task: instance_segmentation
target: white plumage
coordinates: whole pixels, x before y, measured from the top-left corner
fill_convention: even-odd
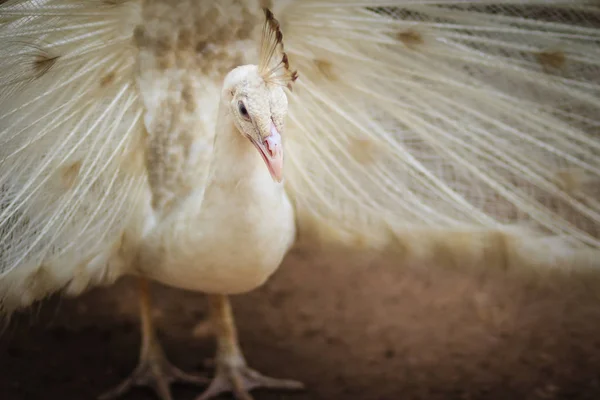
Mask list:
[[[596,267],[600,261],[600,7],[594,1],[382,1],[277,1],[272,6],[284,32],[286,52],[301,76],[288,96],[289,109],[284,136],[286,192],[293,206],[299,235],[357,246],[395,249],[402,263],[434,262],[511,268]],[[0,307],[6,314],[60,290],[76,295],[91,285],[111,283],[126,272],[151,277],[176,286],[209,291],[213,272],[201,268],[210,239],[219,227],[197,217],[201,214],[214,146],[220,92],[225,74],[238,65],[257,63],[263,1],[153,1],[9,0],[0,5]],[[253,273],[242,265],[232,265],[229,277],[211,287],[221,294],[251,289],[235,285],[235,277]],[[226,245],[247,245],[241,232]],[[243,201],[226,197],[235,210]]]

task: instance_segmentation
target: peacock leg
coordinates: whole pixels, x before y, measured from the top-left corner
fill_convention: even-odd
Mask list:
[[[135,386],[151,386],[162,400],[172,400],[170,389],[170,384],[174,382],[181,382],[193,384],[204,385],[209,382],[206,378],[190,375],[173,366],[166,357],[157,337],[153,326],[151,312],[149,285],[147,279],[139,278],[139,291],[142,340],[139,363],[130,376],[115,388],[100,396],[100,400],[112,399],[123,395]]]
[[[240,400],[251,400],[250,390],[257,388],[280,389],[301,389],[305,386],[300,382],[289,380],[283,380],[267,377],[248,367],[239,346],[234,320],[228,297],[223,295],[208,295],[209,301],[211,320],[217,341],[216,375],[205,392],[195,400],[206,400],[225,392],[232,392]]]

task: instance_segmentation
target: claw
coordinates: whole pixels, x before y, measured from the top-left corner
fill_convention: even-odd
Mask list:
[[[186,373],[171,364],[163,355],[154,358],[143,359],[130,376],[113,389],[99,396],[99,400],[112,400],[121,396],[130,391],[133,387],[148,386],[154,389],[158,396],[162,400],[172,400],[170,389],[170,385],[177,382],[198,385],[205,385],[210,381],[206,378]]]
[[[295,380],[278,379],[265,376],[258,372],[244,365],[230,365],[224,364],[217,367],[217,373],[209,386],[196,400],[207,400],[217,396],[222,393],[227,392],[232,392],[238,400],[251,400],[253,399],[249,392],[253,389],[259,388],[263,388],[285,390],[300,390],[305,388],[304,384]]]
[[[160,363],[156,363],[144,362],[139,364],[129,378],[125,380],[116,387],[100,396],[98,400],[111,400],[121,396],[136,386],[148,386],[153,388],[156,392],[161,400],[173,400],[170,391],[170,384],[177,382],[198,385],[205,385],[210,381],[203,377],[187,374],[163,359]]]

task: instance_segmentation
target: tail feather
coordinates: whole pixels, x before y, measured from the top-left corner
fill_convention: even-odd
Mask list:
[[[453,230],[491,232],[525,228],[529,236],[558,241],[573,248],[600,249],[600,141],[597,132],[600,121],[600,8],[591,2],[573,2],[568,5],[531,0],[523,2],[472,1],[460,2],[375,2],[369,11],[361,1],[300,2],[290,5],[286,17],[287,50],[301,74],[291,98],[288,183],[299,213],[299,223],[308,237],[314,230],[346,243],[365,243],[379,248],[391,239],[390,230],[404,238],[411,232],[446,232],[450,243]]]
[[[131,45],[133,29],[139,21],[140,11],[138,2],[74,1],[52,0],[48,1],[8,1],[0,5],[0,172],[0,310],[9,311],[29,304],[63,287],[76,294],[90,284],[111,282],[127,268],[122,252],[125,237],[138,237],[143,218],[145,181],[143,110],[139,103],[134,73],[136,54]]]

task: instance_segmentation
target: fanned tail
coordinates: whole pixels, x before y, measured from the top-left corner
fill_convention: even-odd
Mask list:
[[[17,307],[27,305],[61,288],[77,294],[91,283],[111,282],[121,273],[124,266],[117,262],[125,250],[125,243],[138,235],[125,229],[136,229],[136,217],[141,224],[140,212],[145,184],[143,149],[143,121],[133,74],[135,53],[130,45],[140,7],[134,2],[116,2],[96,1],[78,2],[58,1],[7,1],[0,6],[0,310],[9,312]]]
[[[393,243],[400,248],[429,249],[431,259],[436,257],[435,248],[451,248],[460,235],[453,257],[469,256],[490,247],[479,239],[497,233],[508,238],[498,254],[523,264],[528,255],[532,264],[567,265],[566,255],[575,260],[581,255],[595,265],[600,264],[600,139],[600,6],[590,2],[553,3],[532,0],[517,2],[484,1],[448,2],[411,2],[375,1],[369,10],[362,1],[305,1],[290,5],[282,21],[288,54],[301,76],[290,99],[287,182],[297,208],[301,232],[312,237],[366,247],[385,247]]]

